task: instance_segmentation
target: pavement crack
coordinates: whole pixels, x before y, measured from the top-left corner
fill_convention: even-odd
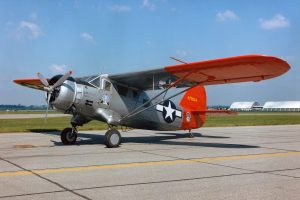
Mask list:
[[[19,197],[26,196],[30,196],[44,194],[49,194],[56,193],[67,192],[64,190],[58,190],[56,191],[46,192],[30,193],[24,194],[14,195],[0,196],[0,199],[5,198]]]
[[[262,173],[274,175],[278,176],[294,178],[300,178],[300,177],[293,176],[281,174],[277,174],[273,172],[289,171],[292,170],[296,170],[300,169],[300,168],[287,169],[283,169],[267,171],[261,171],[249,169],[242,168],[236,167],[225,165],[213,163],[207,162],[199,162],[200,163],[204,163],[212,165],[225,167],[229,168],[242,170],[251,172],[256,173]],[[197,162],[199,161],[195,161]]]
[[[59,188],[64,189],[61,191],[67,191],[74,194],[75,195],[87,200],[89,200],[91,199],[87,197],[76,192],[75,192],[72,190],[52,180],[40,175],[41,174],[36,173],[33,171],[25,168],[19,165],[8,160],[1,157],[0,156],[0,160],[4,161],[21,169],[25,171],[29,172],[38,177],[59,187]]]
[[[245,172],[247,173],[242,173],[228,174],[215,176],[201,177],[190,178],[182,179],[176,179],[159,181],[141,182],[137,183],[119,184],[103,186],[93,187],[82,188],[74,189],[75,191],[79,191],[93,189],[111,188],[114,187],[124,187],[129,186],[146,185],[154,184],[169,183],[175,182],[188,181],[198,180],[207,179],[218,178],[234,176],[246,175],[257,174],[254,172]]]
[[[289,152],[299,152],[297,150],[285,149],[277,148],[265,147],[261,146],[261,148],[275,150],[277,150]]]
[[[185,160],[197,163],[205,163],[205,164],[217,166],[224,167],[228,168],[241,170],[256,173],[263,173],[270,174],[278,176],[288,177],[293,178],[300,178],[300,177],[292,176],[289,175],[277,174],[273,172],[287,171],[292,170],[296,170],[300,169],[300,168],[286,169],[275,170],[269,171],[260,171],[249,169],[242,168],[236,167],[220,164],[213,163],[209,162],[198,161],[192,158],[188,159],[174,156],[168,156],[154,153],[142,151],[139,151],[146,154],[161,156],[164,156],[168,158],[176,159]],[[252,154],[245,154],[248,155],[254,155]],[[291,151],[294,152],[299,152],[297,151]],[[276,149],[279,150],[283,150],[281,149]],[[280,153],[279,151],[278,153]]]

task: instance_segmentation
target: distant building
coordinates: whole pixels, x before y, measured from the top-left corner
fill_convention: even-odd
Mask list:
[[[260,105],[258,102],[233,102],[229,108],[229,110],[238,111],[251,111],[262,107]]]
[[[264,105],[262,110],[265,111],[300,111],[300,101],[279,101],[277,102],[266,102]]]

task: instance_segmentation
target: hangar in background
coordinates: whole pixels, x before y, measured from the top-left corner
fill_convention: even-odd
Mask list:
[[[258,109],[261,109],[262,108],[258,102],[233,102],[229,108],[229,110],[238,111],[250,111]]]
[[[278,101],[276,102],[266,102],[264,105],[262,110],[265,111],[300,111],[300,101]]]
[[[253,101],[255,102],[233,102],[229,108],[229,110],[236,111],[299,111],[300,113],[300,101],[274,101],[266,102],[263,107],[257,102]]]

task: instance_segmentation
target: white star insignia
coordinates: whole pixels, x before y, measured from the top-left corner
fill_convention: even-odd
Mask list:
[[[173,120],[173,113],[176,111],[171,107],[171,103],[169,101],[168,107],[164,107],[165,111],[166,109],[166,114],[165,119],[169,117],[170,117],[171,120]]]

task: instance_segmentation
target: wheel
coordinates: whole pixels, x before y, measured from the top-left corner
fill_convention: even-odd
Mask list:
[[[75,144],[77,137],[77,133],[74,129],[70,128],[65,128],[61,133],[61,140],[63,144],[68,145]]]
[[[105,135],[105,145],[109,148],[114,148],[118,147],[121,143],[121,136],[119,132],[120,131],[118,131],[114,129],[110,129],[112,130],[108,130]]]

